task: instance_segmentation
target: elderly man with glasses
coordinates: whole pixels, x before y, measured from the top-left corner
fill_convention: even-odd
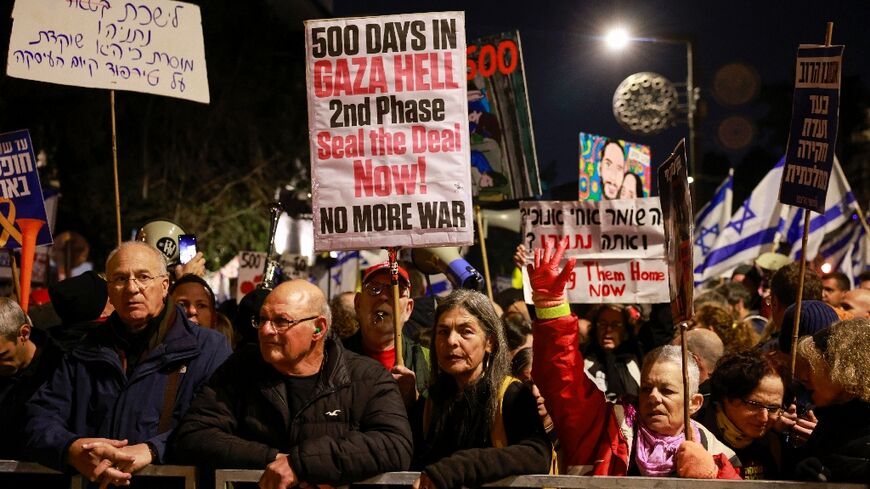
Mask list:
[[[403,364],[398,366],[395,346],[394,325],[394,314],[398,314],[402,326],[409,319],[414,307],[414,301],[410,296],[410,280],[407,271],[403,267],[398,267],[399,288],[399,312],[395,313],[389,266],[386,262],[369,267],[363,274],[362,290],[356,293],[354,303],[360,330],[344,340],[344,346],[350,350],[377,360],[391,373],[397,382],[405,404],[409,408],[421,395],[425,396],[429,373],[429,351],[403,334],[402,339]]]
[[[384,472],[406,470],[410,464],[412,452],[412,435],[396,384],[387,372],[373,360],[347,351],[330,331],[331,313],[323,291],[305,280],[293,280],[279,285],[268,295],[251,325],[258,330],[259,344],[241,348],[219,369],[193,402],[176,434],[173,453],[179,462],[206,468],[232,468],[265,469],[259,484],[261,488],[314,487],[322,485],[340,486]]]
[[[150,464],[165,462],[167,440],[199,388],[231,353],[224,335],[189,322],[182,309],[178,308],[168,296],[169,280],[162,255],[149,245],[141,242],[125,242],[109,254],[106,266],[109,300],[116,309],[103,326],[93,331],[67,355],[49,382],[28,402],[27,449],[41,463],[60,469],[70,466],[92,481],[99,480],[104,484],[125,485],[137,471]]]

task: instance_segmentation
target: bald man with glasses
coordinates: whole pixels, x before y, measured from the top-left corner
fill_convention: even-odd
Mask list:
[[[62,470],[70,466],[92,481],[100,480],[101,485],[126,485],[135,473],[146,466],[165,462],[167,440],[199,388],[230,354],[230,348],[224,335],[189,322],[184,313],[168,296],[168,275],[162,255],[149,245],[141,242],[125,242],[109,254],[106,266],[109,300],[116,309],[103,326],[90,332],[86,338],[67,355],[51,379],[36,394],[27,405],[28,421],[26,427],[28,452],[41,463]]]
[[[411,463],[412,435],[396,384],[389,374],[373,360],[346,350],[330,332],[331,314],[326,298],[318,287],[302,279],[280,284],[268,295],[251,325],[258,330],[259,345],[240,349],[216,373],[193,403],[176,434],[173,452],[178,462],[206,468],[236,468],[265,469],[259,484],[261,488],[284,488],[297,486],[344,485],[384,472],[406,470]]]
[[[360,330],[344,340],[344,346],[350,350],[376,360],[389,370],[398,384],[405,404],[409,408],[421,395],[426,396],[429,371],[429,351],[403,334],[402,339],[403,365],[397,365],[394,330],[394,315],[398,314],[402,326],[409,319],[414,307],[414,301],[410,296],[410,277],[403,267],[398,268],[399,284],[399,312],[395,313],[389,266],[386,262],[369,267],[363,274],[362,290],[356,293],[354,303]]]

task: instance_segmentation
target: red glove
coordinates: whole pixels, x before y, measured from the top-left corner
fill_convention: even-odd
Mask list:
[[[699,443],[687,440],[681,443],[676,454],[677,471],[680,478],[716,479],[720,468],[716,464],[712,455]]]
[[[544,249],[534,249],[534,263],[527,266],[533,292],[532,296],[535,307],[540,309],[558,306],[565,303],[565,287],[575,266],[576,259],[572,258],[568,260],[564,269],[560,270],[559,266],[570,238],[566,237],[556,244],[555,254],[553,251],[550,240],[544,238]]]

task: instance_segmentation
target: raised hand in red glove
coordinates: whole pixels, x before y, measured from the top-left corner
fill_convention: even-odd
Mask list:
[[[567,261],[565,268],[560,270],[560,263],[570,238],[566,237],[556,244],[555,253],[549,239],[544,239],[544,249],[534,249],[534,264],[529,264],[527,267],[533,292],[532,296],[535,307],[540,309],[558,306],[566,302],[565,295],[565,286],[570,277],[575,265],[576,259],[572,258]]]

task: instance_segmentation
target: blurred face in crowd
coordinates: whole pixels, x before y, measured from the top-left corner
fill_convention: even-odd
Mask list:
[[[211,297],[209,293],[202,285],[192,282],[186,282],[176,287],[173,291],[172,296],[176,303],[181,306],[184,310],[188,319],[202,326],[210,328],[214,327],[215,313],[214,306],[211,301]]]
[[[357,293],[354,303],[364,345],[370,349],[389,349],[393,347],[394,339],[393,299],[392,288],[388,270],[371,275],[363,285],[361,291]],[[399,283],[400,297],[399,301],[400,311],[400,324],[404,324],[410,317],[413,310],[413,301],[410,297],[410,286],[400,278]]]
[[[306,364],[312,364],[319,368],[319,360],[322,356],[322,351],[317,348],[318,343],[326,333],[327,327],[326,322],[321,313],[325,299],[321,291],[314,285],[302,280],[294,280],[280,284],[265,299],[256,321],[257,323],[260,352],[264,360],[283,373],[292,374],[301,374]]]
[[[683,396],[682,373],[680,365],[669,361],[665,361],[660,359],[651,365],[645,365],[641,378],[639,401],[639,410],[641,422],[649,429],[659,434],[670,436],[680,434],[683,430]],[[703,398],[700,394],[695,394],[690,397],[690,415],[700,408]]]
[[[625,171],[625,161],[623,149],[616,142],[611,142],[605,146],[599,166],[600,176],[603,194],[606,199],[614,199],[618,198],[619,190],[623,182]]]
[[[851,396],[838,384],[833,381],[830,377],[830,372],[829,368],[823,360],[819,360],[816,364],[811,366],[809,362],[798,355],[795,367],[795,377],[811,394],[813,403],[818,407],[821,407],[844,403],[851,399]]]
[[[0,336],[0,377],[10,377],[18,373],[29,365],[34,355],[36,349],[34,344],[29,341],[30,329],[30,325],[26,324],[20,326],[18,334],[12,338]]]
[[[120,249],[107,264],[107,276],[109,299],[122,321],[134,330],[145,326],[149,320],[160,314],[164,307],[165,300],[168,294],[169,281],[161,258],[146,247],[150,245],[144,244],[131,244]]]
[[[604,308],[598,316],[596,324],[596,334],[598,343],[601,348],[606,351],[616,350],[627,336],[626,327],[623,320],[623,314],[618,310],[610,308]]]
[[[831,278],[822,281],[822,300],[833,307],[839,307],[847,291],[840,289],[837,279]]]
[[[435,348],[436,358],[440,370],[452,376],[461,389],[478,379],[483,371],[483,360],[486,354],[492,351],[492,341],[485,333],[476,317],[460,306],[446,311],[437,319],[435,327]]]
[[[866,318],[870,319],[870,290],[864,289],[854,289],[845,293],[841,305],[842,308],[852,313],[857,318]]]
[[[782,379],[776,375],[768,375],[763,377],[756,388],[744,399],[725,399],[722,408],[729,419],[745,434],[753,438],[761,438],[773,424],[782,412],[782,405],[784,393],[784,387]]]

